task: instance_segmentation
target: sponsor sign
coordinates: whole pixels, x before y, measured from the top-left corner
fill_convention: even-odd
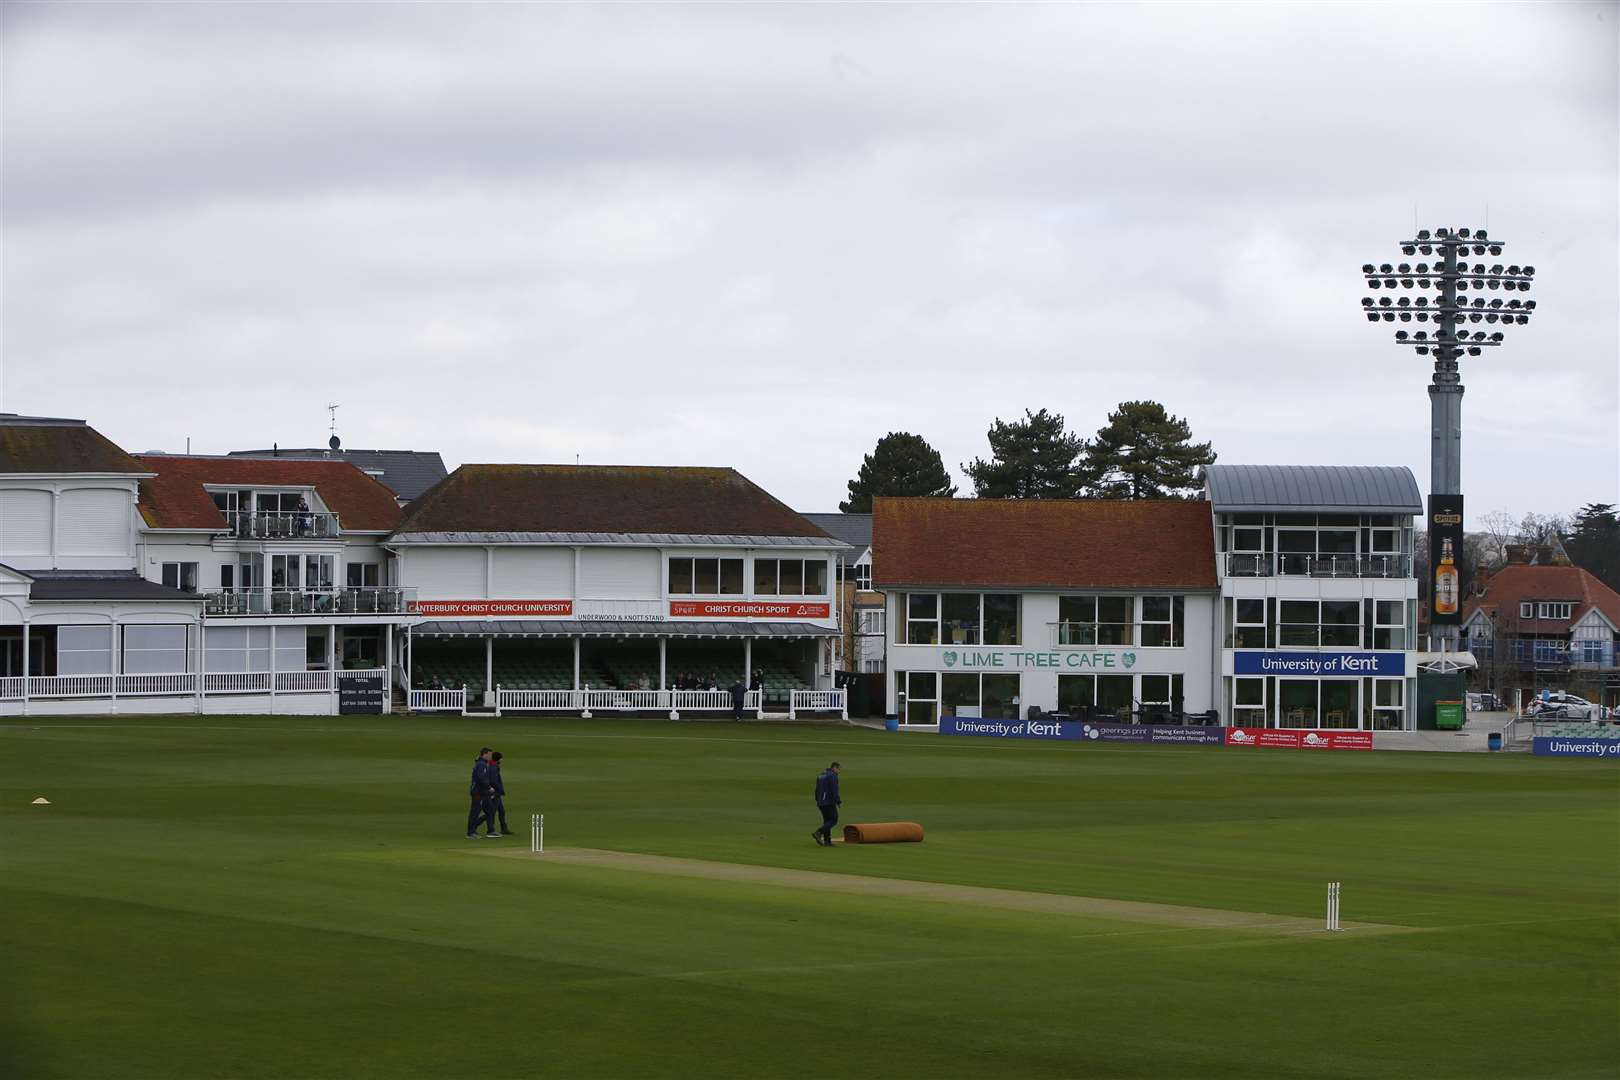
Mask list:
[[[1031,720],[990,720],[958,716],[940,717],[939,734],[944,735],[1079,741],[1082,737],[1082,724],[1078,721],[1053,719]]]
[[[1533,755],[1541,756],[1579,757],[1620,761],[1620,738],[1566,737],[1534,737],[1533,742]]]
[[[768,618],[800,619],[830,619],[830,604],[787,601],[692,601],[670,600],[668,613],[673,617]]]
[[[1428,501],[1428,542],[1430,601],[1430,625],[1458,625],[1460,621],[1461,594],[1458,561],[1462,556],[1464,540],[1463,527],[1463,496],[1431,494]]]
[[[1218,727],[1189,727],[1165,725],[1112,725],[1087,723],[1083,727],[1083,737],[1088,741],[1191,745],[1221,745],[1225,743],[1224,730]]]
[[[339,675],[338,681],[339,714],[383,714],[387,689],[385,675],[357,677]]]
[[[1324,731],[1309,729],[1229,728],[1225,730],[1225,745],[1239,747],[1262,747],[1304,749],[1320,749],[1373,750],[1373,737],[1371,732],[1359,731]]]
[[[1122,672],[1133,670],[1139,660],[1135,651],[1018,651],[965,648],[947,648],[939,653],[939,661],[944,669],[971,671],[1057,669],[1072,671],[1110,670]]]
[[[1328,676],[1405,676],[1406,654],[1401,652],[1328,651],[1312,652],[1239,650],[1233,653],[1233,671],[1235,675]]]
[[[567,616],[572,614],[573,600],[437,600],[433,601],[418,601],[416,610],[419,614],[437,616]]]

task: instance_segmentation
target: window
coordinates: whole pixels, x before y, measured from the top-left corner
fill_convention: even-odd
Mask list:
[[[1318,601],[1282,600],[1279,605],[1278,644],[1283,647],[1317,647],[1319,643]]]
[[[1572,616],[1573,604],[1565,602],[1540,602],[1537,608],[1537,617],[1542,619],[1569,620]]]
[[[1404,649],[1406,640],[1404,611],[1405,605],[1403,601],[1390,601],[1376,600],[1369,602],[1373,610],[1373,621],[1371,639],[1371,647],[1379,650],[1395,650]]]
[[[1262,598],[1234,598],[1227,601],[1228,625],[1228,647],[1244,649],[1261,649],[1267,647],[1266,618],[1266,601]]]
[[[301,556],[276,554],[271,556],[270,580],[271,588],[278,590],[295,590],[299,588],[300,578]]]
[[[1133,618],[1134,598],[1129,596],[1067,596],[1059,598],[1059,645],[1129,645],[1133,643]]]
[[[739,558],[682,558],[669,558],[669,594],[674,595],[743,595],[743,560]]]
[[[934,672],[911,672],[901,674],[898,685],[902,687],[906,695],[904,721],[908,724],[927,725],[937,723],[937,710],[938,678]]]
[[[1321,605],[1321,643],[1323,647],[1358,647],[1360,643],[1361,615],[1361,602],[1357,600],[1322,600]]]
[[[1020,622],[1020,596],[1016,594],[984,594],[983,599],[983,643],[989,645],[1016,645],[1021,643],[1019,626]]]
[[[1143,707],[1157,706],[1169,710],[1179,710],[1183,701],[1183,676],[1179,674],[1167,674],[1151,675],[1143,674],[1141,678],[1141,687],[1140,700]]]
[[[308,589],[332,589],[334,582],[334,555],[306,555],[304,563],[304,586]]]
[[[1133,705],[1132,688],[1133,678],[1128,675],[1098,675],[1096,707],[1128,718]]]
[[[854,566],[854,580],[857,591],[872,591],[872,567],[870,563],[859,563]]]
[[[942,607],[944,626],[944,642],[950,644],[979,644],[980,614],[980,595],[976,594],[943,594]]]
[[[194,593],[197,589],[198,562],[164,562],[162,566],[162,584],[168,587]]]
[[[1581,640],[1581,663],[1596,665],[1602,663],[1604,658],[1604,641],[1594,640]]]
[[[825,559],[765,559],[755,558],[754,563],[754,591],[755,595],[818,596],[827,595],[827,563]],[[870,567],[867,566],[868,586],[870,579]]]
[[[1140,643],[1143,647],[1180,647],[1183,643],[1184,609],[1184,598],[1180,596],[1143,596]]]
[[[313,627],[307,627],[307,634],[305,650],[305,670],[316,671],[327,669],[327,649],[331,627]]]
[[[1534,604],[1531,602],[1521,602],[1520,607],[1520,617],[1523,619],[1529,619],[1534,617]]]
[[[1404,726],[1404,698],[1405,682],[1400,679],[1373,679],[1372,684],[1372,726],[1374,730],[1401,730]]]
[[[1536,663],[1557,665],[1566,661],[1568,649],[1567,643],[1556,639],[1534,639],[1534,659]]]
[[[1241,727],[1264,727],[1266,719],[1266,679],[1262,677],[1238,677],[1233,680],[1233,693],[1230,712],[1233,725]]]
[[[60,626],[57,633],[57,674],[62,675],[97,675],[113,673],[113,626]]]
[[[374,634],[359,636],[346,633],[343,642],[343,667],[347,669],[372,669],[381,667],[381,640]]]
[[[227,563],[220,566],[220,586],[222,590],[229,591],[234,589],[236,567],[232,564]]]
[[[381,566],[377,563],[354,563],[346,564],[346,585],[351,588],[371,588],[381,586],[380,576]]]
[[[1073,715],[1076,711],[1088,709],[1095,704],[1095,675],[1067,675],[1059,674],[1058,679],[1058,710]]]
[[[939,596],[935,594],[906,594],[904,598],[906,606],[906,644],[940,644],[939,615]]]
[[[156,674],[183,673],[188,670],[188,628],[184,625],[128,625],[123,628],[123,672],[137,674]]]
[[[1283,647],[1311,648],[1320,647],[1334,648],[1357,647],[1360,643],[1361,617],[1361,600],[1281,600],[1279,604],[1278,644]]]

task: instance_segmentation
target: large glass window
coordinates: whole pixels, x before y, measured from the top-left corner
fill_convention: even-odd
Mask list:
[[[674,557],[669,559],[669,591],[671,595],[743,595],[743,559]]]
[[[940,716],[980,716],[980,675],[974,674],[945,673],[940,678]]]
[[[1281,727],[1314,728],[1318,726],[1318,680],[1279,679],[1277,682]]]
[[[1141,688],[1140,701],[1143,709],[1155,709],[1163,711],[1181,711],[1184,702],[1183,689],[1183,676],[1179,674],[1145,674],[1140,677]]]
[[[351,562],[346,565],[346,577],[347,585],[352,588],[365,588],[376,587],[381,584],[380,575],[380,563],[367,563]]]
[[[940,644],[939,616],[939,596],[935,594],[906,594],[904,598],[906,606],[906,644]]]
[[[779,559],[755,558],[754,563],[754,591],[755,595],[818,596],[827,595],[827,563],[825,559]]]
[[[1358,680],[1321,680],[1320,692],[1322,727],[1337,729],[1354,729],[1360,726],[1356,707]]]
[[[1353,648],[1359,646],[1361,601],[1357,600],[1322,600],[1321,605],[1321,644],[1325,647]]]
[[[297,590],[300,585],[301,556],[276,554],[271,556],[270,583],[272,589],[281,590]]]
[[[162,584],[168,587],[195,593],[197,586],[198,562],[167,562],[162,564],[161,572]]]
[[[1318,601],[1281,600],[1279,606],[1278,644],[1284,647],[1317,647],[1319,643]]]
[[[1184,642],[1183,634],[1184,620],[1184,598],[1180,596],[1150,596],[1142,597],[1141,630],[1139,644],[1144,647],[1180,647]]]
[[[1231,713],[1233,725],[1241,727],[1266,727],[1266,679],[1262,677],[1238,677],[1233,680],[1233,693]]]
[[[1374,614],[1371,638],[1371,647],[1380,650],[1397,650],[1406,648],[1405,617],[1405,602],[1376,600],[1371,602]]]
[[[335,557],[330,555],[306,555],[304,562],[304,588],[309,589],[332,589],[334,582]]]
[[[970,594],[957,594],[947,593],[942,596],[942,606],[944,626],[944,642],[950,644],[978,644],[980,623],[980,595],[976,593]]]
[[[1080,675],[1067,675],[1059,674],[1058,679],[1058,710],[1067,713],[1090,708],[1095,704],[1095,676],[1090,674]]]
[[[982,680],[981,714],[987,719],[1016,719],[1019,711],[1020,697],[1020,677],[1015,674],[984,674]]]
[[[1020,596],[1016,594],[984,594],[983,599],[983,622],[982,641],[988,645],[1016,645],[1021,643],[1019,627],[1020,619]]]
[[[1402,730],[1404,726],[1405,681],[1401,679],[1370,679],[1372,686],[1372,729],[1377,730]]]
[[[1059,644],[1083,646],[1094,645],[1133,645],[1134,596],[1065,596],[1059,598]]]
[[[1128,720],[1133,707],[1133,678],[1129,675],[1099,675],[1097,679],[1097,708],[1118,714]]]
[[[1243,649],[1262,649],[1267,647],[1266,612],[1265,598],[1234,598],[1229,609],[1234,615],[1229,634],[1231,647]]]
[[[904,672],[902,685],[906,692],[904,721],[909,724],[927,725],[937,723],[937,710],[938,678],[935,672]]]

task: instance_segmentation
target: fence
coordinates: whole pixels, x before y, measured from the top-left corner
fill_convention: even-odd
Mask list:
[[[67,675],[0,678],[0,700],[88,698],[110,698],[124,696],[193,696],[198,692],[197,673]],[[340,680],[347,677],[369,677],[384,673],[380,670],[318,671],[293,672],[212,672],[201,675],[203,695],[290,693],[329,693],[335,691]]]
[[[548,690],[505,689],[496,687],[496,711],[575,712],[587,715],[597,712],[668,712],[673,714],[710,712],[731,713],[735,707],[730,690],[614,690],[610,689]],[[824,691],[793,691],[789,700],[789,716],[796,711],[834,711],[847,718],[847,692],[843,690]],[[756,717],[761,714],[763,705],[761,691],[746,691],[742,711]]]
[[[789,703],[789,718],[795,718],[799,712],[838,712],[842,718],[847,719],[847,691],[842,689],[832,690],[796,690],[791,692]]]
[[[412,712],[442,712],[447,711],[464,713],[466,705],[466,688],[462,687],[454,690],[411,690],[408,699],[409,707]]]

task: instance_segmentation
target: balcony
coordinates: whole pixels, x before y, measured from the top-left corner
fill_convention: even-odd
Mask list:
[[[273,589],[242,589],[204,593],[206,614],[211,617],[304,615],[329,616],[410,614],[416,610],[416,587],[348,587],[339,588],[291,590]]]
[[[1229,552],[1225,554],[1226,577],[1265,577],[1278,576],[1324,578],[1411,578],[1411,556],[1397,553],[1362,554],[1249,553]]]
[[[340,536],[340,526],[336,514],[314,511],[270,512],[227,511],[225,516],[230,536],[240,539],[276,540],[287,539],[334,539]]]

